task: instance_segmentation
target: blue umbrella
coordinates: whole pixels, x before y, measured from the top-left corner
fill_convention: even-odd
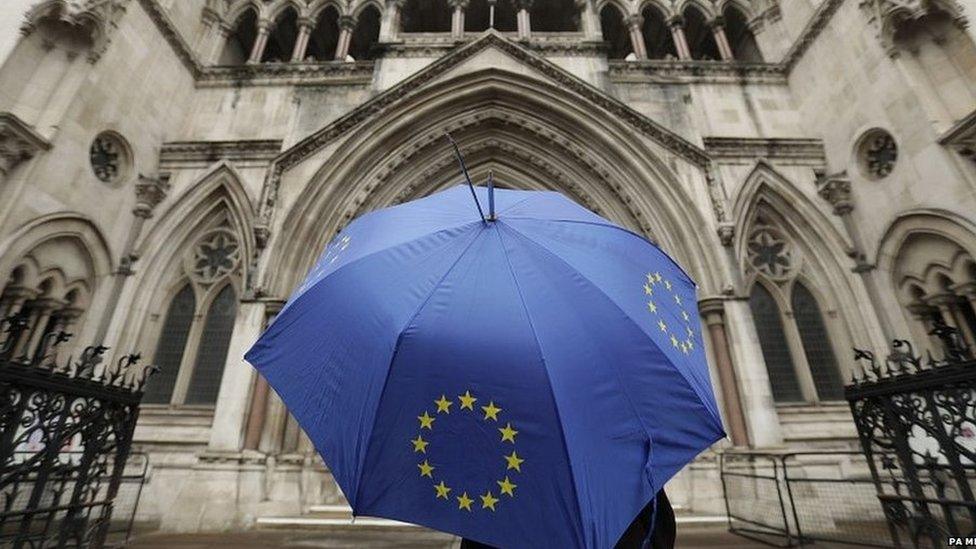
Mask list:
[[[672,475],[724,434],[708,375],[693,280],[659,248],[554,192],[497,190],[489,220],[476,217],[469,190],[460,186],[415,201],[364,215],[349,225],[333,241],[278,316],[246,356],[276,390],[324,458],[356,515],[384,517],[420,524],[498,547],[612,547],[632,520]],[[476,194],[484,201],[489,191],[479,187]]]

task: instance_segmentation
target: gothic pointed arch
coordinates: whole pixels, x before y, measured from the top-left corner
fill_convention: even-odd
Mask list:
[[[928,333],[938,321],[957,329],[964,343],[976,346],[976,228],[973,221],[947,211],[919,210],[902,214],[889,226],[879,244],[877,255],[877,267],[889,275],[891,287],[915,341],[924,344],[930,343]]]
[[[222,372],[237,303],[244,292],[246,278],[254,252],[253,207],[236,171],[230,164],[221,161],[196,181],[171,205],[167,208],[136,247],[140,259],[136,267],[134,300],[120,338],[120,345],[143,349],[165,370],[147,386],[145,403],[164,405],[213,405]]]
[[[304,197],[281,209],[268,249],[271,254],[262,284],[267,291],[287,295],[315,258],[308,250],[321,249],[344,224],[365,211],[416,198],[458,182],[456,163],[442,135],[447,129],[460,142],[473,176],[481,179],[491,169],[500,183],[513,187],[556,189],[616,222],[655,239],[689,271],[707,292],[719,287],[712,270],[705,266],[716,262],[714,236],[700,229],[708,224],[679,185],[674,171],[653,155],[636,152],[633,129],[600,114],[597,107],[561,86],[497,68],[473,71],[426,87],[423,91],[403,98],[396,107],[342,132],[343,140],[329,145],[330,161],[294,168],[297,188],[286,191]],[[300,143],[295,150],[308,150]]]
[[[32,354],[38,350],[44,334],[57,330],[69,331],[77,335],[76,342],[92,335],[98,318],[93,312],[107,296],[112,263],[110,248],[102,233],[90,219],[79,215],[65,213],[43,216],[26,224],[0,243],[0,317],[19,313],[26,315],[30,334],[21,341],[17,353]]]
[[[792,383],[797,381],[803,402],[836,401],[842,394],[843,381],[847,376],[837,357],[845,356],[853,341],[866,340],[871,319],[852,305],[861,297],[844,255],[845,243],[840,234],[809,199],[770,165],[760,161],[740,190],[733,206],[736,229],[735,249],[743,275],[746,292],[754,297],[758,284],[773,298],[762,301],[762,311],[753,310],[772,384],[783,383],[783,387],[772,387],[777,402],[791,402],[797,399]],[[774,342],[769,335],[764,339],[761,331],[769,329],[770,303],[774,303],[784,335]],[[795,378],[786,376],[785,364],[793,365]]]

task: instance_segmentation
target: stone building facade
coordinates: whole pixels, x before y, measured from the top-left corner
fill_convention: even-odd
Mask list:
[[[896,335],[926,347],[930,324],[940,318],[976,345],[976,45],[966,18],[976,17],[974,3],[947,0],[5,0],[0,22],[0,314],[28,313],[34,331],[19,344],[23,353],[37,353],[44,333],[62,328],[122,350],[139,349],[163,370],[149,385],[136,439],[153,464],[139,516],[174,531],[246,527],[257,517],[301,513],[309,504],[342,500],[309,441],[242,356],[336,232],[357,215],[455,185],[460,177],[443,133],[460,141],[474,180],[483,181],[490,169],[503,187],[556,190],[657,242],[697,279],[713,377],[731,438],[726,444],[759,448],[848,446],[855,432],[841,394],[852,345],[879,348]],[[696,512],[720,509],[714,453],[708,453],[673,481],[672,499]]]

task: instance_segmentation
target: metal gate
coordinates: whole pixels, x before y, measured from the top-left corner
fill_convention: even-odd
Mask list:
[[[118,492],[129,456],[144,383],[155,368],[139,366],[139,355],[125,355],[113,363],[104,361],[106,346],[86,347],[77,358],[67,356],[63,348],[71,335],[61,331],[42,334],[37,352],[30,356],[16,356],[30,334],[26,316],[15,316],[0,320],[0,545],[13,548],[80,547],[102,547],[112,524],[113,503]]]

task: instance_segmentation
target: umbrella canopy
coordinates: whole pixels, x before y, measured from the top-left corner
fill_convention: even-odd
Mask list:
[[[708,375],[693,281],[659,248],[556,193],[500,190],[496,192],[497,219],[484,222],[478,216],[468,189],[459,186],[416,201],[364,215],[341,232],[246,357],[270,382],[323,456],[356,515],[386,517],[420,524],[499,547],[610,547],[668,479],[724,434]],[[479,187],[477,194],[483,202],[488,191]]]

